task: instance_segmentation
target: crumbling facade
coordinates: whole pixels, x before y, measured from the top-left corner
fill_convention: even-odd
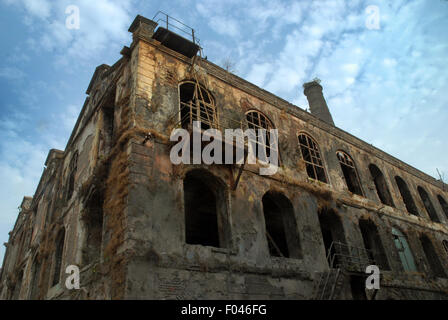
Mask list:
[[[112,66],[102,65],[97,68],[87,90],[87,98],[65,150],[50,150],[40,182],[33,197],[25,197],[15,225],[10,235],[0,277],[0,298],[8,299],[448,299],[448,186],[334,126],[319,83],[315,81],[303,85],[312,113],[307,112],[201,58],[196,40],[188,40],[138,15],[129,30],[133,35],[132,45],[121,50],[122,58]],[[274,175],[260,175],[258,169],[266,164],[173,164],[170,159],[172,129],[182,127],[190,130],[192,120],[201,120],[204,127],[217,129],[258,127],[278,129],[279,169]],[[380,290],[365,290],[366,266],[374,264],[380,268]],[[70,264],[80,268],[80,290],[65,287],[66,269]]]

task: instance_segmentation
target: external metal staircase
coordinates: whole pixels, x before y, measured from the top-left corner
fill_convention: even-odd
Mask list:
[[[333,242],[328,250],[327,259],[330,269],[326,271],[317,274],[312,300],[332,300],[340,297],[346,275],[351,274],[357,274],[364,273],[367,266],[375,263],[369,257],[369,252],[364,248],[350,246],[340,242]]]
[[[320,276],[314,291],[313,298],[315,300],[332,300],[340,295],[343,283],[343,275],[341,269],[331,269],[327,271],[320,273]]]

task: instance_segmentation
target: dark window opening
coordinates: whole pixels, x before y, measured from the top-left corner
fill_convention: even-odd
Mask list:
[[[218,121],[217,118],[216,109],[212,98],[208,91],[195,82],[187,82],[180,85],[180,106],[181,124],[184,129],[192,128],[194,121],[200,121],[202,130],[213,128],[217,128]]]
[[[445,250],[448,255],[448,241],[447,240],[443,240],[442,242]]]
[[[14,287],[12,298],[12,300],[18,300],[19,298],[22,285],[23,275],[23,270],[21,270],[18,276],[17,281]]]
[[[369,220],[359,220],[359,226],[361,231],[365,249],[366,249],[370,260],[374,261],[377,266],[382,270],[390,270],[390,268],[381,239],[379,235],[377,226],[373,222]]]
[[[354,162],[350,156],[344,152],[340,151],[337,151],[337,155],[341,168],[342,169],[347,186],[350,192],[357,194],[362,196],[363,194],[359,178]]]
[[[95,191],[89,198],[86,204],[86,211],[83,217],[83,219],[87,229],[87,236],[86,243],[83,249],[83,260],[88,264],[100,259],[101,249],[102,243],[103,221],[103,196],[99,191]]]
[[[447,203],[442,196],[438,195],[437,197],[440,204],[444,213],[448,220],[448,205]]]
[[[439,277],[445,278],[446,276],[444,269],[440,261],[432,242],[427,236],[423,235],[420,239],[426,258],[426,260],[434,276]]]
[[[225,188],[220,181],[209,173],[202,170],[193,170],[188,173],[184,180],[184,197],[185,215],[186,243],[191,244],[198,244],[206,246],[221,247],[227,247],[227,243],[229,238],[227,224],[225,223],[227,215],[227,204],[225,193]]]
[[[398,252],[400,260],[404,270],[413,272],[417,270],[415,263],[414,257],[408,243],[406,236],[399,230],[395,228],[392,228],[392,233],[394,241],[395,246]]]
[[[74,190],[75,180],[75,175],[77,170],[77,166],[78,154],[79,153],[75,152],[70,162],[69,167],[69,173],[68,184],[67,195],[66,199],[67,201],[71,199]]]
[[[22,261],[22,257],[23,249],[26,248],[26,244],[24,242],[25,236],[25,232],[21,232],[20,236],[19,237],[19,249],[18,251],[16,260],[18,261]]]
[[[401,177],[397,176],[396,175],[395,180],[396,182],[400,192],[402,198],[408,212],[414,215],[419,215],[418,210],[416,206],[412,196],[406,183]]]
[[[372,164],[368,167],[370,172],[376,188],[377,192],[379,198],[382,203],[389,206],[394,207],[394,205],[389,189],[388,189],[386,181],[383,174],[378,167]]]
[[[430,199],[428,193],[420,186],[417,188],[421,199],[424,204],[426,210],[429,215],[431,220],[435,222],[440,222],[440,221],[433,205],[431,200]]]
[[[60,279],[61,273],[63,254],[65,235],[65,229],[61,229],[63,230],[59,232],[56,243],[56,249],[54,257],[54,261],[55,265],[54,269],[53,278],[52,284],[53,286],[59,283]]]
[[[340,252],[336,252],[336,248],[333,244],[333,242],[345,243],[345,236],[343,226],[341,221],[337,215],[331,210],[326,209],[322,209],[319,214],[319,219],[321,231],[325,248],[326,257],[330,267],[338,267],[341,263],[338,258],[339,257],[334,255]],[[330,261],[331,257],[334,257],[333,265],[330,265]]]
[[[266,235],[269,251],[271,256],[290,258],[301,258],[301,248],[299,238],[297,232],[297,225],[292,204],[287,197],[280,193],[273,192],[269,192],[264,195],[262,199],[266,231]]]
[[[38,299],[39,291],[40,273],[41,269],[41,264],[35,258],[32,268],[31,276],[32,274],[31,284],[30,299],[32,300],[36,300]]]
[[[104,123],[104,131],[106,139],[106,144],[110,149],[113,138],[114,132],[114,113],[115,111],[113,107],[108,107],[103,109]]]
[[[302,154],[303,160],[305,161],[307,174],[311,178],[328,184],[325,169],[323,163],[317,143],[309,136],[305,134],[300,134],[298,137],[300,149]]]
[[[366,279],[364,277],[358,276],[352,276],[354,275],[350,276],[350,284],[352,296],[353,300],[367,300],[366,290],[366,282],[365,284]]]
[[[246,115],[246,119],[249,129],[253,129],[256,135],[254,138],[257,140],[253,142],[256,143],[257,150],[253,150],[257,155],[264,154],[268,157],[270,157],[271,151],[271,138],[269,130],[274,129],[274,127],[270,120],[264,115],[257,111],[249,111]],[[262,129],[266,130],[266,134],[263,136]]]

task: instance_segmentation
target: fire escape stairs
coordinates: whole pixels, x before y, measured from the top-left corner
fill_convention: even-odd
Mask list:
[[[339,297],[343,286],[344,280],[343,282],[344,276],[340,268],[331,268],[331,269],[320,273],[317,281],[317,285],[315,287],[313,296],[313,300],[331,300],[335,299]]]
[[[317,273],[312,298],[314,300],[334,300],[340,297],[344,285],[344,281],[348,275],[352,275],[365,276],[365,267],[376,263],[371,258],[367,249],[347,245],[341,242],[332,242],[328,251],[327,260],[330,268],[325,271]]]

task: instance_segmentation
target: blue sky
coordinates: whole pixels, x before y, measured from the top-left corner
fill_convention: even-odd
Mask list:
[[[50,148],[64,149],[85,98],[85,91],[96,66],[105,63],[111,65],[120,57],[119,52],[124,45],[130,46],[131,35],[126,31],[137,13],[151,19],[159,9],[193,27],[209,60],[220,65],[226,59],[233,61],[236,74],[304,109],[308,107],[301,85],[317,77],[321,79],[326,99],[337,127],[349,132],[432,176],[437,177],[436,167],[448,178],[448,150],[446,140],[448,133],[448,1],[440,0],[345,1],[215,0],[190,1],[110,0],[0,0],[0,30],[2,45],[0,49],[0,243],[6,242],[18,213],[17,209],[24,195],[33,195],[44,167],[44,162]],[[67,29],[65,22],[68,16],[65,12],[68,5],[77,5],[80,11],[80,29]],[[368,28],[366,24],[372,17],[368,6],[375,6],[379,11],[379,29]],[[0,247],[0,260],[6,248]]]

